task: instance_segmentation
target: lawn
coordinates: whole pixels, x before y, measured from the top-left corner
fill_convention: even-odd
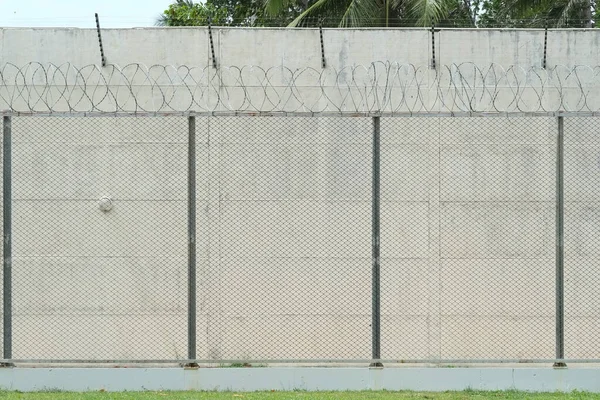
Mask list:
[[[577,392],[567,394],[563,393],[530,393],[513,391],[497,392],[480,392],[476,391],[436,393],[420,392],[388,392],[384,391],[372,392],[259,392],[246,393],[224,392],[131,392],[110,393],[106,392],[75,393],[59,392],[26,393],[14,392],[0,392],[0,399],[28,399],[37,400],[54,399],[77,400],[113,399],[118,400],[125,399],[156,400],[168,399],[181,400],[185,399],[238,400],[256,400],[260,399],[273,400],[326,400],[333,399],[348,400],[352,399],[397,400],[445,400],[456,399],[460,400],[513,399],[526,399],[539,400],[554,399],[577,400],[600,399],[600,394],[596,394]]]

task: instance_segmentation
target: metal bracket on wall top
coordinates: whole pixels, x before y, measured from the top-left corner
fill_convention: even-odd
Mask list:
[[[320,25],[319,28],[320,37],[321,55],[322,67],[323,69],[327,66],[326,65],[324,50],[324,45],[323,36],[322,25]]]
[[[546,69],[547,59],[547,46],[548,28],[548,24],[546,20],[545,28],[544,45],[544,49],[542,67],[544,69]]]
[[[432,46],[432,57],[430,67],[435,70],[436,68],[436,64],[435,45],[435,34],[436,32],[440,32],[440,29],[435,29],[435,24],[432,20],[431,32]]]
[[[210,46],[212,59],[212,64],[213,68],[217,69],[217,64],[215,55],[214,46],[213,40],[211,23],[211,19],[209,17],[208,29]]]
[[[101,58],[101,63],[102,67],[106,67],[106,60],[104,55],[103,46],[100,28],[99,19],[98,13],[95,13],[96,26],[99,43],[100,52]]]

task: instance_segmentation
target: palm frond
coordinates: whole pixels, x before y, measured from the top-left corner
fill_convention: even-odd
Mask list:
[[[382,15],[380,6],[374,0],[352,0],[348,6],[341,19],[338,27],[349,27],[372,26],[380,24],[378,20]]]
[[[271,16],[275,16],[285,11],[290,6],[291,2],[290,0],[265,0],[265,10],[267,14]]]
[[[527,11],[532,8],[547,5],[553,1],[549,0],[511,0],[507,2],[507,8],[512,9],[513,12],[518,13],[522,13]],[[556,3],[556,1],[553,2]]]
[[[569,17],[574,9],[578,6],[582,8],[585,7],[591,7],[589,0],[567,0],[558,9],[560,13],[558,18],[557,27],[562,27],[566,26]]]
[[[410,17],[417,20],[417,25],[422,26],[429,26],[432,22],[436,22],[443,18],[448,12],[448,2],[445,0],[411,0],[406,3],[410,3],[408,9]]]
[[[333,13],[338,13],[340,9],[340,5],[343,5],[347,2],[344,0],[317,0],[317,1],[295,18],[288,26],[291,27],[296,27],[300,25],[305,19],[318,15],[321,13],[326,14],[328,18],[336,18],[336,15]]]
[[[163,14],[162,14],[158,16],[155,22],[155,26],[167,26],[168,24],[168,18]]]

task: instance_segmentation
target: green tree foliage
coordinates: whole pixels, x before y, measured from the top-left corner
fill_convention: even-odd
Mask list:
[[[596,1],[590,0],[479,0],[480,9],[477,27],[544,27],[547,23],[548,27],[591,27],[593,22],[596,18]]]
[[[157,19],[157,26],[183,26],[208,25],[209,17],[214,25],[241,26],[335,26],[344,27],[395,26],[429,26],[433,23],[443,26],[474,26],[474,16],[469,0],[207,0],[205,4],[195,3],[191,0],[177,0]]]
[[[208,0],[204,3],[196,3],[192,0],[176,0],[157,20],[157,25],[168,26],[187,26],[206,25],[211,21],[213,25],[230,26],[271,26],[386,27],[429,26],[433,24],[443,27],[505,27],[510,28],[543,27],[547,24],[551,27],[591,27],[596,17],[596,1],[592,0]]]
[[[307,7],[304,1],[292,2],[287,9],[283,10],[275,15],[268,15],[265,9],[264,0],[207,0],[204,4],[196,3],[191,0],[177,0],[172,4],[159,17],[155,25],[162,26],[197,26],[208,25],[209,19],[213,25],[226,26],[286,26]]]
[[[326,26],[352,27],[371,26],[389,27],[400,26],[429,26],[433,23],[443,26],[473,26],[474,22],[473,11],[470,0],[315,0],[312,4],[308,4],[305,10],[290,22],[290,26],[312,26],[322,24]],[[290,0],[266,0],[266,10],[271,15],[276,15],[290,6]]]
[[[266,12],[264,0],[210,0],[206,1],[218,8],[223,8],[227,9],[228,20],[227,24],[233,26],[286,26],[300,14],[306,7],[310,0],[298,0],[292,1],[286,9],[282,9],[279,13],[272,15]]]
[[[219,8],[210,3],[203,4],[199,3],[195,3],[191,0],[177,0],[172,4],[162,13],[155,24],[159,26],[199,26],[208,25],[210,19],[214,25],[221,25],[226,24],[227,16],[227,10],[224,8]]]

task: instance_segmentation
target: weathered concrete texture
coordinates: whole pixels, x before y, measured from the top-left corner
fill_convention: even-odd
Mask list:
[[[526,359],[535,355],[553,356],[553,279],[554,211],[553,204],[554,148],[552,137],[553,119],[519,120],[384,119],[382,125],[382,265],[383,357],[426,358],[513,356]],[[221,187],[232,188],[221,193],[235,194],[234,201],[221,200],[220,243],[213,256],[222,252],[219,300],[223,312],[221,342],[215,344],[224,357],[239,353],[250,359],[283,350],[292,357],[309,354],[328,357],[331,351],[368,353],[369,331],[368,235],[370,218],[368,201],[369,173],[368,126],[354,139],[351,119],[329,121],[323,134],[315,127],[307,130],[318,133],[305,141],[290,134],[300,128],[294,119],[244,119],[215,119],[217,144],[221,137]],[[324,137],[345,132],[347,123],[349,135],[338,139],[339,152],[330,152],[324,159],[310,154],[332,145]],[[338,346],[321,346],[331,331],[339,335]],[[230,157],[228,137],[236,137],[237,156]],[[305,326],[289,337],[287,327]],[[307,309],[316,310],[312,316],[298,314]],[[263,315],[266,310],[279,310],[279,315]],[[338,305],[340,295],[346,300],[345,308]],[[289,146],[294,159],[282,150]],[[282,172],[280,160],[289,160]],[[278,345],[290,343],[286,350]],[[321,332],[311,338],[309,332]]]
[[[102,37],[107,63],[118,64],[141,63],[149,66],[160,62],[158,60],[172,60],[177,64],[200,66],[208,66],[208,34],[206,29],[177,29],[167,32],[161,29],[113,29],[103,30]],[[50,63],[60,64],[69,63],[81,65],[100,64],[100,56],[96,31],[92,29],[60,28],[56,29],[40,28],[2,28],[1,32],[3,55],[7,63],[21,64],[25,62],[35,61],[43,64]]]
[[[429,68],[432,56],[430,32],[425,29],[325,29],[324,34],[326,68],[322,70],[319,32],[315,29],[275,29],[215,28],[213,36],[218,69],[213,69],[207,28],[191,28],[106,30],[103,35],[108,66],[101,68],[96,30],[76,29],[1,28],[2,82],[0,89],[0,108],[23,112],[80,112],[255,111],[315,112],[319,111],[380,112],[515,112],[600,111],[600,91],[591,89],[600,85],[592,67],[600,64],[598,49],[599,33],[595,30],[553,30],[549,37],[547,71],[541,68],[543,53],[543,30],[473,30],[449,29],[436,33],[436,69]]]
[[[371,118],[297,118],[222,117],[197,119],[197,150],[198,359],[342,359],[369,358],[371,341]],[[556,120],[552,118],[383,118],[381,126],[382,154],[381,254],[382,304],[382,358],[391,359],[554,358],[554,184]],[[186,118],[102,118],[14,117],[14,155],[14,358],[48,358],[172,359],[185,357],[187,312]],[[595,149],[598,145],[594,119],[566,120],[566,306],[567,358],[596,358],[598,283],[592,272],[600,253],[594,223],[598,218]],[[105,213],[97,205],[102,196],[111,196],[115,208]]]
[[[196,119],[197,149],[198,357],[208,359],[321,358],[369,358],[371,341],[371,120],[367,118],[228,118]],[[381,162],[382,358],[404,359],[487,358],[554,358],[554,251],[556,119],[545,118],[383,118],[381,128]],[[186,354],[187,131],[186,118],[13,118],[14,358],[184,358]],[[593,272],[600,255],[597,228],[600,217],[596,119],[567,119],[565,125],[566,236],[566,325],[568,358],[597,357],[599,283]],[[318,30],[214,28],[219,65],[247,65],[321,68]],[[108,63],[207,67],[209,63],[207,28],[108,30],[103,33]],[[427,66],[431,56],[429,31],[421,29],[384,29],[324,30],[327,64],[337,69],[381,60]],[[436,34],[438,62],[540,66],[543,31],[445,30]],[[31,61],[82,66],[100,62],[95,30],[59,29],[0,29],[3,62],[22,66]],[[549,65],[599,64],[598,30],[552,31],[549,38]],[[134,81],[140,101],[150,104],[164,95],[142,78]],[[109,213],[99,210],[98,199],[111,196],[115,206]],[[296,86],[323,102],[321,88],[305,88],[300,78]],[[262,85],[248,81],[248,91],[265,95]],[[233,90],[228,102],[243,102],[245,98]],[[425,69],[424,86],[436,71]],[[531,89],[522,99],[539,100]],[[93,93],[100,99],[110,98],[101,90]],[[225,84],[233,79],[219,70]],[[177,99],[177,108],[182,106],[189,97]],[[122,103],[133,101],[125,91]]]
[[[74,391],[136,391],[183,390],[236,391],[306,390],[310,391],[325,390],[341,391],[352,390],[383,390],[458,391],[467,389],[482,390],[518,390],[538,392],[575,391],[600,392],[600,371],[595,368],[564,369],[554,370],[550,368],[394,368],[376,369],[348,367],[344,368],[320,368],[272,367],[268,368],[207,368],[195,369],[163,368],[7,368],[0,370],[0,388],[8,390],[31,391],[51,390]]]
[[[320,68],[321,59],[318,29],[263,28],[259,29],[212,27],[218,65],[259,65],[265,67],[284,65],[292,68],[305,67]],[[207,27],[187,28],[104,29],[102,35],[107,62],[122,65],[131,63],[184,65],[200,67],[211,65]],[[428,65],[431,59],[431,37],[428,29],[324,29],[324,45],[327,65],[337,68],[359,64],[367,65],[374,61],[393,61],[405,64]],[[436,60],[438,64],[473,62],[483,65],[494,63],[504,65],[541,66],[543,56],[544,30],[460,29],[444,29],[436,34]],[[96,31],[92,29],[58,28],[0,28],[0,46],[3,62],[21,65],[33,61],[60,64],[68,62],[76,65],[99,64],[100,60]],[[547,65],[600,65],[600,33],[596,30],[551,30],[548,36]]]

